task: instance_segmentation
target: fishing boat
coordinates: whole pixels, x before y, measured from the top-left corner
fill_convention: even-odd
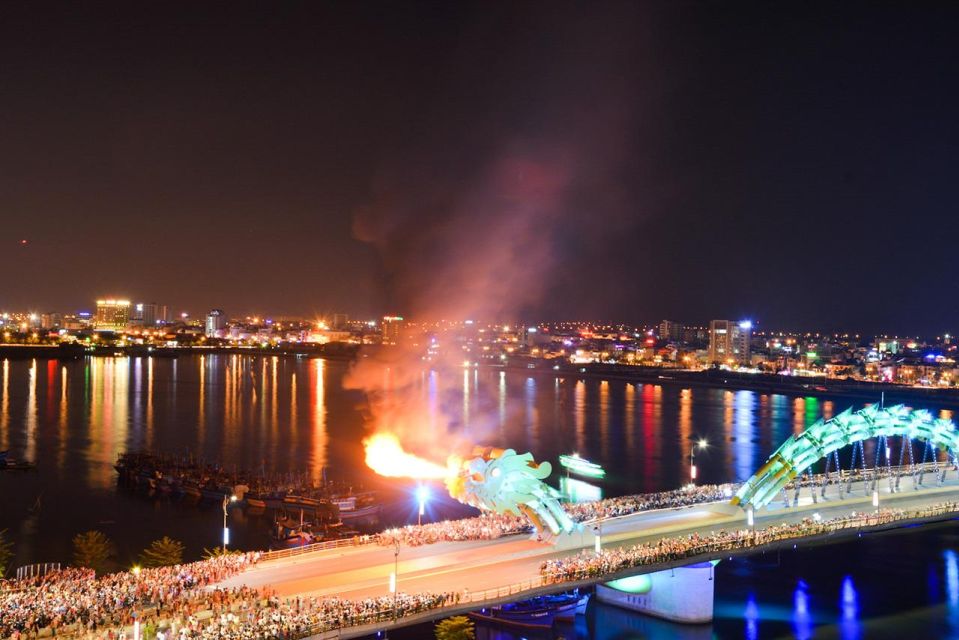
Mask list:
[[[246,503],[249,507],[257,509],[265,509],[267,506],[266,496],[256,492],[251,492],[246,494]]]
[[[13,470],[24,471],[34,469],[36,465],[34,463],[27,461],[19,461],[10,457],[8,451],[0,451],[0,470],[5,471],[15,471]]]
[[[576,589],[564,593],[538,597],[472,612],[467,615],[475,620],[523,629],[550,629],[558,619],[567,620],[571,617],[585,614],[589,596]]]
[[[563,455],[559,456],[559,463],[563,467],[570,473],[585,477],[599,479],[605,477],[606,473],[602,466],[598,464],[580,457],[578,453]]]
[[[334,497],[331,501],[339,510],[339,516],[341,520],[354,520],[376,516],[381,512],[382,505],[377,502],[375,493],[371,492],[366,492],[353,495]]]

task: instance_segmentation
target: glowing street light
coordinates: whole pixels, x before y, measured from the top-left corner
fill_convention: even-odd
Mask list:
[[[390,576],[390,591],[393,596],[393,623],[396,624],[397,618],[398,577],[398,558],[400,551],[400,540],[398,530],[394,529],[393,533],[394,533],[393,541],[394,547],[394,570]]]
[[[232,495],[228,496],[224,495],[222,506],[223,516],[223,537],[222,548],[224,553],[225,553],[229,544],[229,529],[227,525],[227,518],[228,514],[227,507],[232,502],[236,502],[238,498],[236,495]]]
[[[418,525],[422,525],[422,519],[425,514],[425,506],[430,494],[428,486],[421,485],[416,488],[416,496],[418,503]]]
[[[695,465],[695,451],[698,449],[705,450],[709,445],[708,441],[704,438],[702,438],[697,442],[690,446],[690,480],[691,484],[694,484],[697,477],[697,469]]]

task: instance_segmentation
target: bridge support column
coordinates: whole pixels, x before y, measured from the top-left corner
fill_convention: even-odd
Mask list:
[[[693,565],[620,579],[609,583],[596,585],[596,596],[599,601],[675,622],[688,623],[706,623],[712,621],[714,605],[714,562],[706,562]]]

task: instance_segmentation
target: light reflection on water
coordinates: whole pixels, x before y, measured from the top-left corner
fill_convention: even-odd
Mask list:
[[[15,482],[23,496],[6,497],[0,525],[11,526],[39,493],[60,495],[68,505],[63,520],[82,503],[91,516],[105,504],[93,493],[114,491],[113,461],[119,452],[144,449],[176,453],[243,468],[303,472],[316,481],[326,466],[334,477],[373,482],[361,461],[360,443],[363,433],[363,397],[340,388],[347,365],[340,362],[232,355],[205,355],[189,358],[95,358],[60,364],[53,361],[3,361],[0,389],[0,442],[15,455],[37,460],[44,472]],[[533,451],[540,460],[576,451],[603,464],[610,471],[602,490],[608,495],[675,488],[688,479],[688,444],[693,437],[707,437],[711,447],[696,456],[700,482],[744,479],[787,434],[814,421],[829,402],[756,393],[556,377],[532,377],[526,372],[471,368],[451,374],[464,379],[448,385],[436,372],[425,373],[420,386],[433,410],[426,428],[441,441],[440,425],[451,424],[485,444]],[[76,528],[52,522],[52,530]],[[437,419],[439,410],[449,419]]]
[[[30,455],[40,463],[37,474],[0,474],[0,529],[9,528],[17,543],[18,563],[68,559],[71,536],[89,528],[101,529],[118,543],[121,563],[131,560],[151,539],[167,534],[184,541],[193,555],[219,541],[219,507],[156,501],[116,489],[112,465],[118,452],[151,448],[250,469],[304,473],[316,482],[327,467],[330,477],[377,483],[362,466],[363,397],[341,389],[345,363],[295,359],[209,355],[195,358],[100,358],[74,362],[4,361],[0,370],[0,447],[19,457]],[[593,485],[606,496],[674,488],[688,479],[688,447],[692,437],[706,437],[711,445],[695,457],[702,483],[746,478],[790,434],[846,408],[848,402],[757,393],[529,375],[527,371],[470,370],[457,371],[448,385],[435,373],[422,376],[422,393],[458,427],[486,444],[533,451],[538,459],[555,462],[558,455],[575,451],[607,468],[608,479]],[[909,581],[905,568],[889,566],[887,551],[855,560],[855,553],[824,552],[825,577],[810,575],[806,565],[785,569],[722,562],[717,570],[717,621],[705,637],[770,637],[813,634],[826,623],[842,638],[874,637],[864,621],[883,610],[939,604],[946,635],[959,636],[959,562],[951,544],[929,544],[917,551],[907,537],[900,546],[925,559],[907,566],[922,578],[900,606],[876,592],[874,574],[860,575],[859,566],[885,566],[902,585]],[[674,626],[603,607],[600,616],[606,628],[624,631],[596,637],[702,637],[702,631],[678,631]],[[239,547],[264,547],[265,519],[238,511],[231,515],[232,536]],[[797,606],[794,590],[800,579],[807,584],[804,609]],[[43,508],[38,514],[27,511],[41,495]],[[936,576],[939,590],[927,586],[926,573]],[[921,554],[937,548],[933,559]]]

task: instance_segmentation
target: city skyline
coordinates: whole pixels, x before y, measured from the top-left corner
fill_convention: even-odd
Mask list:
[[[238,3],[228,13],[211,6],[165,9],[74,7],[54,17],[29,5],[3,6],[7,130],[4,141],[3,307],[81,307],[104,291],[140,292],[196,310],[213,305],[248,311],[249,299],[289,316],[342,308],[357,315],[434,315],[433,302],[459,290],[482,309],[544,318],[661,318],[762,317],[768,325],[934,334],[951,325],[959,305],[949,293],[955,260],[930,239],[955,231],[949,151],[957,135],[951,42],[959,8],[835,5],[825,21],[816,7],[647,3],[640,6],[515,5],[488,11],[474,5],[408,4],[371,11],[345,5],[285,4],[282,9]]]

